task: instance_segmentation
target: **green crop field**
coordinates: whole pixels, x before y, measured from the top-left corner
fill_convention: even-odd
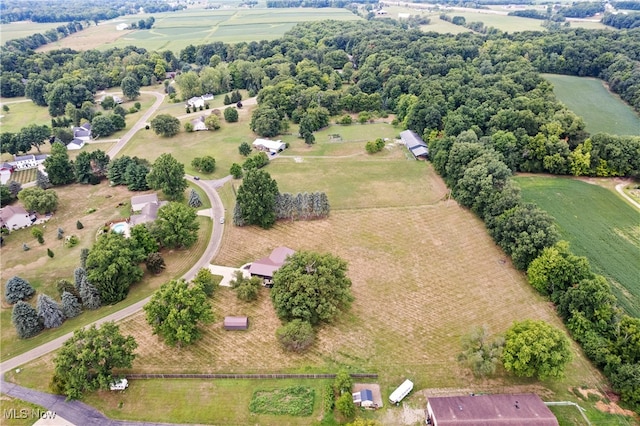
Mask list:
[[[603,81],[592,78],[550,74],[542,75],[554,85],[554,92],[557,98],[565,104],[571,110],[584,119],[587,131],[594,134],[599,132],[622,135],[640,135],[640,116],[628,105],[621,100],[618,96],[611,93],[604,85]]]
[[[26,37],[36,33],[40,33],[44,34],[47,30],[63,25],[67,23],[56,22],[52,23],[38,23],[23,21],[19,22],[3,23],[0,33],[0,44],[3,44],[11,40]]]
[[[299,22],[329,20],[356,20],[360,18],[345,9],[332,8],[256,9],[223,9],[213,10],[192,8],[181,11],[119,17],[119,18],[101,23],[99,27],[92,27],[52,44],[45,46],[40,50],[47,50],[66,47],[82,50],[97,47],[103,49],[133,45],[151,50],[172,50],[176,53],[188,45],[197,45],[216,42],[234,43],[277,39]],[[120,23],[133,23],[153,15],[155,23],[151,30],[116,31],[116,25]]]
[[[524,200],[535,203],[554,217],[560,229],[562,238],[570,242],[572,250],[577,254],[587,257],[595,271],[609,278],[614,292],[623,308],[632,315],[640,317],[640,212],[607,188],[573,179],[558,177],[521,177],[515,179],[521,187]]]

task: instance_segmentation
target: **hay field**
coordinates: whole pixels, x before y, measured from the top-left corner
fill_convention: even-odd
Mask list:
[[[3,44],[11,40],[27,37],[36,33],[41,33],[43,34],[50,29],[54,29],[62,25],[66,25],[66,22],[38,23],[27,21],[21,21],[19,22],[3,23],[0,33],[0,44]]]
[[[575,113],[584,119],[586,132],[595,133],[600,132],[621,135],[640,135],[640,116],[633,109],[616,95],[608,90],[604,81],[588,77],[581,77],[551,74],[542,74],[542,76],[553,84],[556,97]]]
[[[197,45],[216,42],[233,43],[277,39],[299,22],[318,21],[329,19],[342,20],[354,20],[361,19],[346,9],[332,8],[259,9],[225,8],[214,10],[191,8],[182,11],[119,17],[113,20],[103,22],[97,27],[92,27],[52,44],[42,47],[41,51],[67,47],[78,50],[85,50],[95,48],[103,49],[133,45],[150,50],[171,50],[177,54],[181,50],[188,45]],[[151,30],[134,30],[116,31],[116,25],[120,23],[133,23],[153,15],[155,23]]]

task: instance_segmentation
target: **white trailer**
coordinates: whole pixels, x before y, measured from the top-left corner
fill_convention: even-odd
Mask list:
[[[392,393],[389,397],[390,403],[397,404],[409,394],[413,388],[413,382],[407,379],[396,389]]]
[[[110,384],[110,390],[114,391],[119,390],[125,390],[128,386],[128,380],[125,378],[115,381]]]

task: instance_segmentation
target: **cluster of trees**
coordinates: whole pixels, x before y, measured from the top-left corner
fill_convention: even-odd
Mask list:
[[[375,140],[371,141],[367,141],[365,145],[365,149],[369,154],[373,154],[379,152],[384,148],[385,144],[384,140],[382,138],[378,138]]]
[[[554,302],[560,315],[563,319],[575,340],[581,344],[586,354],[610,379],[615,390],[620,393],[623,399],[636,407],[640,407],[640,389],[638,385],[640,374],[640,319],[626,315],[618,306],[607,279],[592,272],[587,258],[577,256],[570,251],[568,243],[562,241],[546,249],[531,263],[527,271],[529,282],[534,288]]]
[[[240,92],[236,90],[230,93],[232,95],[226,94],[223,100],[223,104],[225,105],[236,104],[242,100],[242,96]]]
[[[328,216],[330,212],[330,205],[326,193],[322,192],[315,192],[311,193],[306,192],[297,194],[283,193],[277,193],[275,200],[275,213],[276,219],[301,220],[308,220],[324,218]]]
[[[197,157],[192,160],[191,166],[203,173],[207,173],[207,174],[211,173],[215,170],[216,160],[211,156],[207,155],[203,157]]]
[[[129,191],[144,191],[149,189],[146,178],[150,170],[150,166],[147,160],[136,157],[122,156],[110,162],[107,168],[107,177],[112,185],[126,185]]]
[[[257,300],[259,295],[260,289],[262,285],[262,279],[255,276],[247,278],[244,275],[242,271],[236,271],[233,278],[230,282],[231,286],[235,291],[238,299],[247,302],[249,302]]]
[[[18,193],[22,190],[22,186],[18,181],[11,180],[5,184],[0,184],[0,205],[3,207],[10,204],[17,199]]]
[[[625,14],[619,13],[615,14],[611,13],[606,13],[602,19],[602,23],[619,29],[628,29],[640,27],[640,13],[631,13]]]
[[[313,344],[315,334],[313,327],[323,323],[329,322],[342,312],[348,310],[353,300],[350,289],[351,281],[346,275],[347,263],[339,257],[329,254],[300,251],[288,257],[285,263],[273,276],[273,285],[270,296],[277,315],[285,324],[276,331],[276,337],[284,349],[296,352],[303,352]]]
[[[40,153],[40,146],[49,141],[52,133],[50,127],[46,125],[29,124],[16,133],[4,132],[0,134],[0,152],[5,153],[9,153],[14,155],[23,152],[27,152],[34,148],[36,148]]]
[[[242,184],[238,189],[233,216],[235,226],[258,225],[266,229],[272,226],[277,219],[302,220],[308,220],[328,217],[330,210],[330,205],[325,192],[301,193],[296,194],[284,193],[279,193],[276,181],[265,171],[252,169],[248,171]]]
[[[0,22],[4,24],[19,21],[29,21],[41,23],[79,21],[87,22],[91,21],[98,22],[116,18],[120,16],[135,14],[139,13],[142,7],[146,13],[154,13],[181,10],[187,7],[183,5],[170,5],[163,1],[157,0],[145,0],[133,3],[123,0],[116,0],[107,4],[98,0],[89,0],[80,2],[74,1],[53,1],[45,3],[35,0],[21,1],[12,0],[2,3],[2,18]]]
[[[43,214],[56,211],[58,204],[58,197],[56,192],[52,190],[47,190],[37,187],[32,187],[28,188],[22,189],[17,193],[17,198],[21,201],[24,207],[28,211],[34,211]]]
[[[53,377],[50,383],[50,389],[55,393],[66,395],[69,400],[82,398],[84,392],[101,389],[108,390],[110,384],[116,380],[112,370],[130,368],[135,357],[134,352],[138,345],[132,336],[125,336],[121,334],[118,326],[112,322],[107,322],[98,328],[94,325],[76,330],[71,338],[66,340],[54,359],[55,368]]]
[[[189,284],[184,279],[170,281],[162,285],[153,295],[149,303],[144,306],[147,321],[152,328],[154,333],[162,337],[169,346],[183,346],[192,344],[201,337],[202,333],[199,325],[214,322],[214,316],[206,293],[202,286],[195,283]],[[203,274],[202,278],[206,279]]]
[[[604,12],[604,3],[600,2],[588,2],[577,2],[569,6],[565,6],[560,8],[557,13],[562,16],[566,17],[577,18],[584,18],[594,16],[595,14]]]
[[[150,29],[152,28],[154,23],[155,23],[155,18],[152,16],[145,20],[141,19],[136,23],[136,22],[131,23],[131,28],[134,29],[142,29],[142,30],[146,29]]]
[[[34,50],[42,46],[59,40],[84,29],[84,25],[80,22],[74,21],[65,25],[61,25],[46,31],[44,34],[40,33],[36,33],[23,38],[11,39],[4,44],[9,49],[25,51]],[[0,21],[5,17],[3,12],[3,15]]]

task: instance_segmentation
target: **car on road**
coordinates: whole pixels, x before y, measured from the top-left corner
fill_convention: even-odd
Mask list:
[[[200,177],[198,176],[194,176],[194,180],[200,180]]]
[[[224,224],[225,223],[225,219],[226,218],[222,217],[220,219],[220,224]]]

